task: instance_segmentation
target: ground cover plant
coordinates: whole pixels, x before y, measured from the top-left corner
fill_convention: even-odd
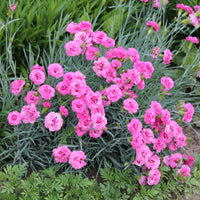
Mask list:
[[[135,1],[130,1],[128,6],[135,9],[135,15],[131,15],[132,11],[128,10],[127,20],[121,22],[119,29],[119,37],[117,42],[107,34],[100,30],[94,31],[89,21],[73,22],[66,24],[66,30],[68,34],[58,48],[55,46],[63,29],[63,24],[57,27],[57,32],[49,40],[49,51],[44,51],[35,55],[30,45],[29,54],[25,53],[25,57],[29,68],[28,72],[23,71],[23,77],[17,78],[16,65],[11,59],[1,66],[10,66],[1,69],[2,85],[11,85],[11,93],[2,86],[2,110],[8,121],[3,123],[8,125],[3,132],[1,160],[2,165],[24,163],[32,170],[36,171],[57,164],[60,171],[85,173],[92,167],[97,167],[97,175],[101,168],[107,166],[109,162],[118,169],[130,169],[131,173],[136,175],[138,183],[142,185],[158,185],[169,171],[173,170],[178,181],[185,182],[191,175],[191,168],[195,159],[190,155],[186,155],[175,151],[184,147],[190,141],[183,133],[182,126],[191,124],[194,112],[198,113],[199,97],[196,91],[198,87],[196,70],[199,64],[199,51],[196,52],[197,56],[191,63],[185,63],[190,51],[198,42],[198,38],[189,35],[187,26],[183,21],[188,13],[183,5],[177,5],[177,20],[173,23],[165,22],[164,10],[167,2],[159,9],[151,6],[147,8],[145,2],[140,10],[134,6]],[[174,43],[174,38],[181,32],[188,33],[187,37],[180,49],[170,49]],[[175,66],[172,59],[181,52],[183,45],[188,45],[188,52],[180,66]],[[128,27],[130,18],[135,22],[135,28],[133,32],[124,32]],[[5,75],[10,68],[16,76],[12,78]]]

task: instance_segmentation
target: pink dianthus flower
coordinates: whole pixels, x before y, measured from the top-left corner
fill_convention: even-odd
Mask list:
[[[99,54],[99,49],[95,47],[88,47],[87,49],[86,47],[85,55],[87,60],[89,61],[93,60],[96,56],[98,52]]]
[[[86,158],[86,156],[84,152],[82,151],[74,151],[70,154],[69,163],[74,169],[80,169],[86,165],[88,164],[84,161]]]
[[[199,23],[198,19],[193,13],[188,15],[190,16],[188,17],[191,24],[195,27],[197,27]]]
[[[66,118],[68,115],[68,110],[64,107],[66,106],[60,106],[59,111],[60,109],[61,114],[65,116]]]
[[[15,94],[16,95],[20,94],[20,93],[22,90],[26,82],[23,80],[14,80],[16,81],[12,81],[11,84],[11,93]]]
[[[9,7],[10,11],[12,11],[13,12],[16,8],[17,5],[15,4],[11,4]]]
[[[7,117],[8,123],[11,125],[17,125],[21,123],[21,114],[17,111],[12,111],[14,112],[10,112]]]
[[[184,120],[186,124],[187,123],[191,121],[193,117],[194,112],[194,108],[192,104],[188,103],[186,104],[184,104],[183,108],[187,109],[186,110],[183,118],[183,122]]]
[[[161,174],[158,169],[153,169],[149,171],[149,175],[147,179],[148,183],[148,185],[155,185],[159,183],[161,176]]]
[[[67,55],[70,56],[76,56],[82,54],[82,44],[80,42],[74,41],[70,41],[66,43],[64,47],[65,47]]]
[[[185,179],[187,176],[190,176],[190,167],[186,165],[184,165],[179,169],[178,170],[178,174],[179,176],[181,172],[182,173]]]
[[[63,81],[62,81],[60,82],[56,85],[56,87],[57,91],[62,95],[66,95],[70,93],[70,85]]]
[[[163,91],[168,91],[174,87],[174,81],[169,77],[165,77],[165,76],[161,78],[161,83],[164,87]]]
[[[152,21],[147,21],[146,26],[149,27],[153,27],[153,28],[157,33],[159,30],[159,26],[156,22]]]
[[[54,64],[50,64],[48,67],[48,74],[58,79],[59,78],[63,76],[63,68],[60,64],[56,63],[52,63]]]
[[[38,91],[42,97],[43,98],[46,100],[50,100],[53,96],[54,98],[55,93],[55,89],[49,85],[43,85],[39,87]]]
[[[128,123],[128,129],[131,133],[133,136],[136,132],[140,132],[142,129],[142,125],[140,121],[137,119],[135,118],[131,120],[132,121]]]
[[[53,155],[56,161],[56,163],[66,163],[68,160],[71,154],[71,153],[70,149],[66,146],[60,146],[57,148],[53,149]]]
[[[34,82],[35,85],[40,85],[44,83],[46,78],[45,75],[44,71],[43,71],[39,69],[35,69],[33,70],[32,70],[29,76],[30,80]]]
[[[125,101],[124,99],[123,105],[124,109],[128,111],[128,112],[132,114],[137,112],[139,107],[137,102],[133,99],[129,98],[128,97]]]
[[[196,37],[189,36],[185,38],[187,39],[186,40],[191,42],[194,43],[198,44],[199,42],[198,38]]]
[[[113,102],[117,102],[122,96],[122,92],[119,86],[117,85],[112,85],[106,89],[107,91],[107,96],[108,100],[112,101]]]
[[[32,103],[36,105],[38,105],[38,103],[40,99],[39,97],[34,94],[38,93],[35,91],[29,91],[24,99],[27,103],[28,104],[32,104]]]
[[[172,59],[173,54],[171,52],[169,49],[166,49],[164,52],[163,58],[163,62],[165,65],[169,64]]]
[[[26,123],[31,123],[33,124],[40,115],[40,114],[39,110],[38,112],[35,104],[31,104],[26,106],[23,106],[23,107],[21,111],[21,117],[23,122]]]
[[[55,131],[56,131],[60,130],[63,124],[63,120],[60,113],[50,112],[47,116],[46,114],[45,121],[45,127],[49,129],[50,132]]]

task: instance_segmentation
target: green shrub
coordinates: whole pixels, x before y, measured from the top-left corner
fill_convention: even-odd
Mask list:
[[[39,173],[32,172],[28,177],[24,177],[27,171],[24,163],[24,165],[14,166],[12,167],[8,165],[4,170],[4,173],[0,173],[2,185],[2,189],[0,189],[0,198],[5,200],[9,199],[14,200],[18,199],[22,200],[40,200],[47,199],[45,200],[65,199],[86,200],[84,199],[93,200],[127,200],[144,200],[156,199],[161,200],[170,199],[172,195],[178,199],[181,199],[183,194],[190,199],[195,195],[193,194],[200,195],[199,187],[200,187],[200,167],[195,167],[191,174],[191,177],[187,178],[181,185],[178,181],[175,174],[168,171],[166,174],[166,178],[161,181],[157,186],[142,186],[138,184],[132,173],[131,169],[120,171],[115,168],[107,166],[107,168],[99,170],[103,181],[98,184],[96,180],[90,180],[87,178],[83,178],[82,174],[63,174],[55,175],[57,170],[54,166]]]

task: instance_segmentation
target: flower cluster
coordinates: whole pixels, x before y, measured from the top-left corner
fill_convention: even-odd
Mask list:
[[[162,108],[161,104],[156,101],[152,101],[149,109],[145,111],[144,119],[145,123],[151,127],[151,128],[146,127],[142,128],[142,123],[138,119],[134,118],[128,123],[128,129],[132,135],[132,139],[131,144],[133,148],[136,152],[136,156],[135,160],[133,164],[138,166],[142,166],[144,165],[147,170],[149,175],[147,179],[149,185],[153,185],[158,183],[160,179],[161,175],[158,169],[159,169],[161,162],[160,158],[158,154],[165,149],[168,149],[172,151],[176,151],[178,147],[181,148],[187,144],[186,140],[187,138],[183,133],[183,131],[176,121],[172,120],[170,112],[166,109]],[[167,157],[168,156],[164,157],[163,163],[166,165],[166,162],[172,168],[178,167],[177,166],[180,158],[182,162],[182,155],[178,153]],[[192,117],[193,114],[189,108],[184,117],[188,116]],[[144,185],[146,178],[142,177],[140,181]],[[192,162],[188,161],[187,163],[190,163],[190,167]],[[191,157],[188,157],[188,160],[191,160]],[[188,104],[187,108],[188,107],[192,104]],[[183,118],[183,121],[188,121]],[[166,161],[167,158],[171,158],[170,159]],[[153,149],[154,151],[150,150]]]
[[[33,84],[35,89],[27,92],[27,88],[22,92],[26,95],[24,99],[27,105],[23,106],[21,112],[15,111],[9,113],[8,118],[9,125],[19,125],[23,120],[23,123],[35,123],[38,117],[42,115],[47,111],[44,121],[44,126],[51,132],[60,131],[65,121],[69,114],[68,110],[65,106],[70,106],[72,111],[75,112],[78,120],[74,131],[78,137],[84,137],[88,134],[91,138],[99,138],[107,128],[108,121],[106,117],[105,107],[121,100],[123,103],[123,107],[129,114],[138,113],[139,106],[136,100],[137,95],[134,91],[136,86],[140,90],[145,89],[145,81],[151,78],[155,68],[151,62],[140,60],[140,55],[137,49],[133,48],[124,49],[122,46],[115,47],[115,41],[102,31],[93,32],[91,23],[87,21],[83,21],[79,24],[72,22],[67,26],[66,30],[73,36],[73,40],[65,43],[66,54],[73,57],[80,55],[85,56],[86,60],[93,62],[92,69],[97,76],[105,80],[109,85],[99,91],[93,91],[86,81],[86,76],[79,71],[71,72],[67,71],[58,63],[53,63],[48,66],[47,70],[42,66],[35,64],[31,69],[29,77]],[[187,137],[184,135],[182,129],[176,121],[172,120],[170,112],[166,109],[163,109],[160,103],[156,101],[152,101],[150,107],[146,112],[144,116],[144,122],[148,125],[144,128],[139,119],[133,118],[128,125],[128,129],[132,135],[132,139],[131,144],[136,153],[136,157],[133,164],[140,166],[144,165],[148,172],[148,177],[144,177],[139,181],[143,184],[146,180],[150,186],[158,183],[161,177],[160,169],[161,161],[159,153],[167,148],[172,151],[185,146]],[[65,163],[68,161],[71,166],[76,169],[80,169],[86,165],[85,159],[86,155],[81,151],[72,151],[66,146],[60,146],[53,150],[53,155],[57,163]],[[184,112],[183,121],[188,122],[192,120],[194,110],[191,104],[182,103],[179,107]],[[161,77],[161,92],[165,93],[174,87],[174,81],[169,77]],[[18,96],[26,83],[23,79],[11,82],[11,92]],[[172,58],[172,54],[169,49],[165,49],[163,58],[164,64],[169,64]],[[159,25],[148,21],[147,26],[150,26],[157,31],[159,30]],[[153,52],[153,60],[160,52],[158,46]],[[71,97],[67,105],[62,101],[66,96]],[[100,55],[99,46],[106,50],[105,55]],[[57,82],[54,86],[49,84],[48,77]],[[127,62],[132,66],[129,70]],[[59,101],[55,100],[58,96]],[[127,68],[123,69],[124,65]]]
[[[194,163],[194,158],[193,156],[189,156],[184,154],[182,156],[180,153],[176,153],[174,154],[168,155],[164,157],[163,158],[163,164],[166,166],[168,166],[172,168],[179,168],[178,170],[178,174],[179,176],[181,172],[182,173],[185,179],[188,176],[190,176],[190,168]]]
[[[200,43],[199,42],[199,41],[197,37],[188,36],[187,35],[186,40],[196,44]]]
[[[66,146],[60,146],[57,148],[53,149],[53,155],[56,161],[56,163],[67,163],[65,162],[69,161],[69,164],[75,169],[80,169],[84,167],[87,163],[84,161],[86,158],[86,156],[84,152],[82,151],[75,151],[71,152],[71,150]]]
[[[188,17],[184,20],[182,21],[185,22],[187,24],[191,24],[195,27],[199,27],[200,20],[199,16],[200,6],[196,5],[198,6],[194,6],[194,10],[189,6],[185,5],[182,3],[183,4],[178,4],[177,3],[176,8],[179,9],[179,15],[183,12],[181,11],[185,11],[184,16],[188,14]]]

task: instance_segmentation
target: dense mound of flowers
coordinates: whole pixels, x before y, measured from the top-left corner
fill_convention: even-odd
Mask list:
[[[105,111],[105,107],[121,100],[123,101],[123,108],[130,114],[137,113],[140,106],[136,100],[137,95],[134,91],[135,86],[142,91],[145,87],[145,80],[150,79],[155,69],[151,62],[140,60],[140,55],[137,49],[133,48],[125,49],[120,46],[115,48],[115,41],[102,31],[93,32],[91,28],[91,23],[87,21],[83,21],[79,24],[72,22],[67,26],[66,30],[73,36],[73,40],[66,43],[64,47],[68,56],[76,56],[80,55],[85,56],[86,60],[93,62],[93,70],[96,76],[104,78],[109,86],[99,91],[93,91],[86,82],[86,76],[79,71],[73,72],[66,72],[59,63],[53,63],[49,65],[46,72],[44,67],[37,64],[32,67],[29,77],[32,82],[37,86],[37,90],[27,92],[25,100],[28,105],[25,105],[20,112],[16,111],[10,112],[8,116],[8,122],[12,125],[19,125],[23,120],[23,123],[33,123],[39,118],[42,111],[37,110],[37,105],[42,104],[44,110],[48,110],[48,114],[45,116],[44,125],[50,132],[59,131],[63,126],[65,117],[70,117],[67,109],[64,105],[60,105],[58,100],[59,108],[57,112],[51,111],[51,101],[55,101],[55,97],[69,95],[73,97],[71,104],[71,109],[75,112],[78,119],[78,123],[75,129],[75,133],[80,137],[88,134],[89,137],[96,138],[103,137],[103,133],[108,122]],[[188,168],[192,162],[183,162],[183,156],[185,160],[191,160],[189,156],[184,156],[178,153],[172,154],[162,157],[160,153],[166,150],[173,152],[187,144],[187,138],[183,133],[182,129],[176,121],[172,120],[171,115],[169,110],[163,108],[161,104],[156,101],[152,101],[149,109],[147,109],[144,115],[145,126],[138,118],[133,118],[127,125],[131,137],[130,144],[136,153],[136,157],[132,164],[142,167],[147,176],[142,176],[138,183],[142,184],[146,184],[146,178],[149,185],[154,185],[158,183],[162,175],[161,170],[161,165],[166,165],[172,168],[179,168],[178,174],[183,171],[185,177],[190,174]],[[53,149],[53,153],[56,163],[65,163],[68,161],[71,166],[76,169],[80,169],[86,165],[86,154],[82,151],[72,151],[65,145],[60,144],[57,148]],[[187,123],[192,120],[194,109],[191,103],[180,102],[178,109],[183,117],[183,121]],[[169,77],[161,77],[161,94],[165,94],[174,87],[174,81]],[[23,80],[16,80],[11,83],[11,92],[16,95],[19,95],[25,85],[25,81]],[[170,64],[173,55],[169,49],[164,50],[163,61],[165,65]],[[58,80],[57,86],[53,86],[45,83],[47,76],[50,76]],[[154,28],[158,32],[160,27],[155,23],[147,22],[147,32],[149,26]],[[99,45],[107,49],[105,56],[100,55]],[[160,51],[160,47],[154,50],[152,59],[156,59]],[[131,62],[133,67],[129,69],[121,70],[127,62]]]

